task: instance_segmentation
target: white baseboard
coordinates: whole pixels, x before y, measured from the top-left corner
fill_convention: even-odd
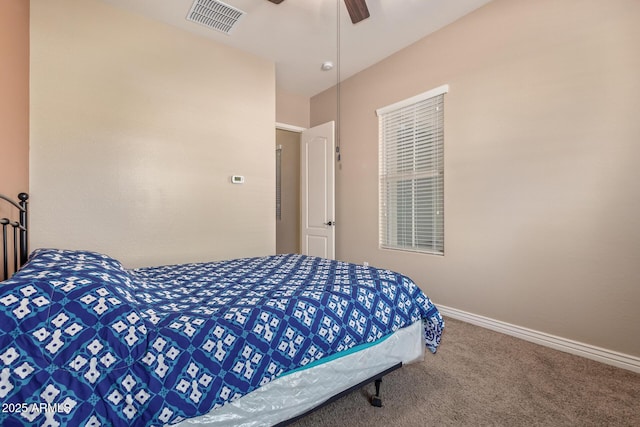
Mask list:
[[[584,357],[621,368],[640,373],[640,358],[606,349],[533,330],[493,319],[460,310],[449,307],[435,304],[442,315],[466,322],[528,341],[572,354]]]

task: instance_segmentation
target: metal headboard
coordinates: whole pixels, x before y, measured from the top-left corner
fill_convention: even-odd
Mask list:
[[[2,246],[0,250],[2,258],[2,274],[0,280],[4,280],[8,279],[11,272],[16,272],[26,262],[28,255],[28,233],[27,228],[28,218],[27,213],[28,197],[28,193],[20,193],[18,196],[19,201],[14,201],[0,193],[0,199],[4,200],[17,209],[18,215],[18,221],[13,220],[5,217],[0,219],[0,225],[2,228]],[[9,263],[9,255],[12,254],[13,262],[11,266]]]

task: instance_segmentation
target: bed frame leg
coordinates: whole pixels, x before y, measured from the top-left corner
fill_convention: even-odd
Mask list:
[[[375,407],[382,407],[382,401],[380,397],[380,387],[382,382],[382,378],[379,378],[375,380],[375,391],[376,389],[375,395],[371,397],[371,405]]]

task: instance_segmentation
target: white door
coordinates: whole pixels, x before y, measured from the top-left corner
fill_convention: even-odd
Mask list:
[[[333,121],[302,131],[301,144],[301,249],[303,254],[331,259],[335,259],[335,210],[334,206],[335,198],[334,173],[335,165],[335,125]]]

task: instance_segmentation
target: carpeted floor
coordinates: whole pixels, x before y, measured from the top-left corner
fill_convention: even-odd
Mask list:
[[[447,318],[442,343],[436,355],[427,353],[423,362],[406,366],[386,376],[382,384],[383,408],[374,408],[366,401],[375,388],[370,385],[343,398],[294,423],[292,427],[329,426],[543,426],[640,426],[640,374],[635,373],[544,347],[456,320]]]

